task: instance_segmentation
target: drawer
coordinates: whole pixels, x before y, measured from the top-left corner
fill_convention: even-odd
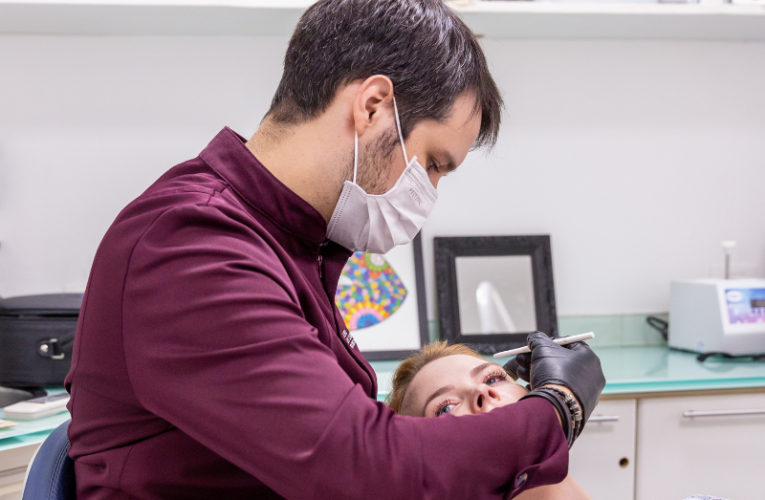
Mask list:
[[[1,451],[0,452],[0,477],[7,475],[20,469],[26,469],[32,457],[41,444],[42,443],[37,443]]]
[[[6,450],[0,451],[0,500],[21,500],[21,495],[23,482],[29,462],[41,443],[37,443]]]
[[[22,498],[23,480],[24,476],[23,474],[18,477],[14,477],[15,482],[0,485],[0,500],[21,500]]]
[[[638,405],[636,500],[677,499],[686,498],[694,494],[715,495],[733,500],[751,500],[763,498],[761,472],[765,466],[765,394],[733,395],[641,399]]]

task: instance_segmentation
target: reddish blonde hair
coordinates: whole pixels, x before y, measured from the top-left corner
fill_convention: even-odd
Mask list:
[[[452,355],[467,355],[483,359],[478,353],[466,346],[461,344],[448,345],[447,341],[438,341],[425,346],[416,354],[402,362],[394,372],[391,391],[386,398],[386,402],[396,413],[401,413],[404,400],[406,396],[408,388],[416,375],[424,366],[433,361]]]

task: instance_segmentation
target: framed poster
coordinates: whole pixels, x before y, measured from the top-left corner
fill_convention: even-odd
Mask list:
[[[419,233],[410,244],[396,247],[384,255],[359,252],[354,253],[344,268],[338,284],[335,300],[346,324],[367,361],[403,359],[429,341],[426,307],[421,237]]]

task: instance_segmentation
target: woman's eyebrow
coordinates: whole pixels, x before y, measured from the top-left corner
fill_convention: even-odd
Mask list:
[[[471,370],[470,375],[471,378],[475,377],[488,367],[493,365],[500,366],[492,362],[487,362],[485,363],[477,366]]]
[[[428,405],[432,400],[449,391],[454,389],[456,387],[453,385],[447,385],[440,388],[430,395],[425,402],[420,413],[424,416],[425,415],[425,411]]]

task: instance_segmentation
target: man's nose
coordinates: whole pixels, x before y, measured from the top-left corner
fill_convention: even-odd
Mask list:
[[[488,385],[483,384],[477,388],[477,389],[473,399],[473,413],[479,413],[491,411],[496,406],[499,401],[500,397],[498,393]]]

